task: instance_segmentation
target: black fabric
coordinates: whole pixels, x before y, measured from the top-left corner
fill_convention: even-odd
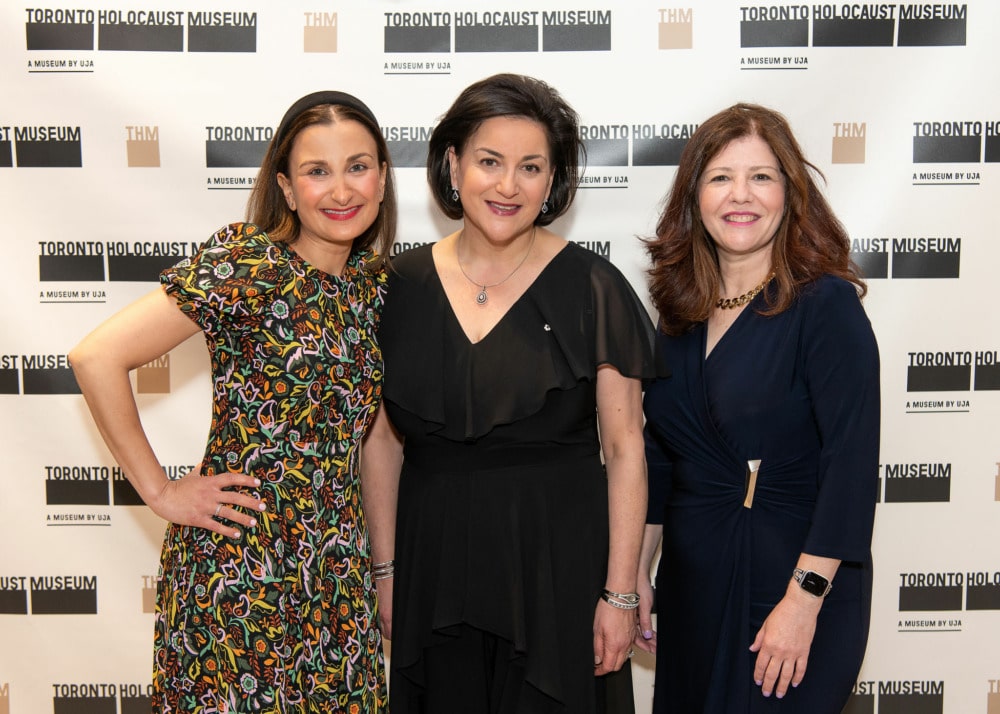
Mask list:
[[[405,438],[396,536],[391,700],[394,714],[420,712],[420,693],[434,684],[426,652],[448,644],[456,629],[466,625],[510,643],[536,700],[549,702],[548,713],[632,712],[630,675],[623,671],[597,681],[593,674],[593,616],[606,575],[608,551],[607,479],[600,457],[596,412],[597,366],[610,363],[626,376],[653,377],[652,326],[639,300],[619,272],[605,260],[571,243],[558,254],[485,339],[471,344],[455,318],[434,268],[430,246],[415,249],[393,260],[381,334],[385,371],[384,401],[392,421]]]

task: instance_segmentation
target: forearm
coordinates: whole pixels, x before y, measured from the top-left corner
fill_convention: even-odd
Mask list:
[[[639,567],[646,508],[646,475],[640,440],[637,451],[631,449],[626,453],[611,457],[606,463],[608,478],[609,512],[609,554],[606,587],[614,592],[631,593],[636,590],[636,577]]]
[[[399,478],[402,461],[402,441],[389,421],[382,406],[362,447],[361,476],[362,500],[368,528],[373,560],[377,563],[386,562],[394,559],[395,526]]]
[[[662,541],[663,529],[662,524],[652,524],[646,523],[644,528],[639,558],[638,575],[640,579],[645,578],[651,581],[653,576],[652,569],[653,561]]]

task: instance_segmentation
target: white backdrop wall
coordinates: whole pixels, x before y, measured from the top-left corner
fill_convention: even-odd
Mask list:
[[[570,0],[487,4],[441,0],[156,2],[78,0],[70,5],[4,3],[0,11],[0,202],[4,236],[0,352],[0,480],[0,714],[131,714],[148,710],[153,590],[163,523],[139,504],[94,430],[66,362],[65,353],[95,324],[153,287],[157,271],[189,253],[218,227],[241,217],[257,162],[281,113],[297,97],[322,87],[346,90],[364,98],[381,119],[395,156],[401,206],[400,247],[432,241],[453,229],[429,200],[422,168],[429,131],[461,88],[498,70],[533,74],[554,84],[580,112],[591,160],[573,211],[554,228],[616,263],[643,295],[645,258],[637,237],[650,234],[683,143],[700,120],[738,100],[764,103],[786,113],[812,161],[827,174],[829,198],[854,240],[855,257],[870,276],[867,310],[876,328],[882,355],[883,424],[873,620],[867,657],[848,711],[859,714],[1000,714],[1000,320],[994,298],[1000,246],[993,212],[1000,197],[1000,6],[997,2],[812,4],[694,0],[680,4]],[[199,460],[209,420],[208,362],[200,337],[134,373],[140,407],[164,468],[174,476]],[[640,714],[649,711],[652,661],[637,656],[635,685]]]

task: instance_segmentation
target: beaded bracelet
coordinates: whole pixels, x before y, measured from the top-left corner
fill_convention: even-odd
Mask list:
[[[383,580],[393,577],[394,573],[395,560],[390,560],[374,564],[372,568],[375,580]]]

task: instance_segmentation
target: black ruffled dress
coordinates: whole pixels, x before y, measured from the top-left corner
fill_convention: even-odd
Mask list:
[[[644,307],[624,277],[612,264],[575,244],[567,244],[484,340],[471,344],[456,319],[434,268],[430,244],[394,258],[380,335],[385,367],[384,401],[393,424],[405,438],[396,538],[390,701],[394,714],[418,712],[426,649],[448,640],[462,626],[472,626],[509,642],[524,668],[524,680],[552,705],[545,711],[581,713],[633,711],[629,668],[600,679],[593,675],[593,616],[606,574],[608,551],[608,494],[597,431],[595,388],[598,366],[609,363],[626,377],[652,378],[654,331]]]

